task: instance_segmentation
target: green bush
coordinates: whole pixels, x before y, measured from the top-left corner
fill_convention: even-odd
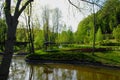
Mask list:
[[[120,24],[116,27],[118,28],[114,28],[113,33],[113,35],[116,40],[116,41],[120,42]]]

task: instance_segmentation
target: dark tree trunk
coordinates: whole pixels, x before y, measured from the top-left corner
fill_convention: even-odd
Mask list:
[[[11,20],[9,24],[8,23],[9,28],[8,26],[7,37],[7,39],[5,43],[5,50],[2,61],[0,68],[1,69],[0,72],[0,80],[7,80],[9,73],[9,69],[11,62],[13,53],[13,49],[15,40],[16,29],[17,27],[18,21],[16,20],[12,17],[11,16]]]
[[[33,0],[27,0],[24,5],[20,8],[20,5],[22,0],[17,0],[17,1],[14,14],[13,15],[12,17],[11,12],[11,0],[5,0],[5,5],[4,9],[5,13],[6,21],[8,29],[7,32],[7,39],[5,43],[5,51],[3,56],[1,65],[0,66],[0,80],[7,80],[8,78],[9,72],[9,68],[11,63],[12,57],[14,50],[13,52],[14,43],[16,39],[15,35],[16,37],[16,31],[18,23],[18,19],[19,17],[26,7],[26,6],[30,4]]]

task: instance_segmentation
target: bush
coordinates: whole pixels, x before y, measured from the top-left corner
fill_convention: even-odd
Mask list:
[[[120,24],[116,27],[118,28],[114,28],[113,33],[113,35],[116,40],[116,41],[120,42]]]

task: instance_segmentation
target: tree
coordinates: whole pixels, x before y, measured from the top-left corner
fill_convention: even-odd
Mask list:
[[[96,34],[96,41],[101,43],[103,41],[103,37],[102,32],[100,26]]]
[[[48,43],[46,42],[49,42],[49,31],[50,33],[49,26],[49,20],[50,16],[49,12],[51,11],[49,9],[46,5],[43,9],[42,15],[43,17],[42,16],[43,23],[43,25],[44,37],[45,49],[46,51],[48,47]]]
[[[44,40],[44,37],[43,30],[37,29],[35,29],[36,34],[35,37],[35,48],[39,49],[42,48]]]
[[[53,11],[52,20],[53,25],[52,30],[52,42],[55,42],[55,39],[57,39],[59,31],[60,20],[61,16],[61,10],[60,12],[59,8],[55,8]]]
[[[5,0],[4,12],[5,12],[6,23],[8,28],[7,33],[7,38],[5,44],[5,51],[3,56],[1,65],[0,66],[0,80],[7,80],[9,73],[9,69],[13,53],[13,49],[14,43],[16,39],[15,35],[16,37],[16,31],[18,23],[18,19],[19,17],[26,7],[27,6],[34,0],[27,0],[23,6],[21,8],[21,4],[22,0],[17,0],[16,6],[15,7],[14,14],[12,14],[11,7],[11,0]]]
[[[74,41],[74,36],[72,31],[72,27],[70,26],[67,32],[68,40],[69,43],[73,43]]]
[[[112,34],[114,28],[118,26],[120,23],[120,1],[118,0],[105,0],[104,4],[103,4],[101,9],[100,7],[100,10],[95,13],[96,17],[96,22],[95,20],[96,24],[96,28],[95,31],[97,34],[97,29],[98,31],[100,25],[101,29],[101,32],[102,30],[103,34]],[[85,27],[89,27],[89,24],[93,23],[93,19],[94,15],[92,14],[90,15],[86,18],[82,20],[82,21],[78,24],[83,25],[83,21],[84,22],[84,26],[80,26],[82,27],[87,26]],[[92,29],[93,29],[94,25],[93,26],[89,28],[91,30],[90,33],[91,33],[90,38],[91,36],[90,40],[92,40],[93,36],[92,37],[93,32],[92,34]],[[82,0],[85,1],[91,1],[89,0]],[[81,27],[79,26],[78,25],[79,28],[78,29]],[[103,0],[98,0],[101,1]],[[84,30],[79,30],[82,31]]]
[[[118,28],[114,28],[113,33],[113,35],[116,40],[116,41],[120,42],[120,24],[116,27]]]
[[[20,42],[24,42],[28,40],[28,36],[27,29],[23,26],[26,26],[22,24],[24,23],[21,23],[17,26],[19,27],[16,32],[16,41]]]
[[[61,35],[60,33],[59,39],[60,43],[63,43],[68,42],[68,38],[67,31],[62,31]]]

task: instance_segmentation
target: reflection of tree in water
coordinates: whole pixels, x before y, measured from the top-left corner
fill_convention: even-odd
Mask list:
[[[111,70],[105,70],[100,68],[99,70],[97,69],[87,67],[83,67],[70,65],[54,64],[50,65],[51,64],[37,65],[30,65],[26,64],[23,58],[19,58],[17,57],[16,59],[14,58],[11,65],[10,71],[9,78],[8,80],[120,80],[120,76],[119,75],[120,71],[118,72]]]
[[[23,60],[19,59],[21,60],[17,59],[14,58],[11,64],[9,78],[9,80],[24,80],[26,78],[27,72],[28,70],[29,72],[29,69],[26,65],[26,64]]]
[[[34,71],[35,71],[33,75],[37,75],[36,76],[33,80],[77,80],[77,72],[75,70],[71,70],[58,68],[51,69],[51,68],[45,66],[43,67],[34,67]]]

